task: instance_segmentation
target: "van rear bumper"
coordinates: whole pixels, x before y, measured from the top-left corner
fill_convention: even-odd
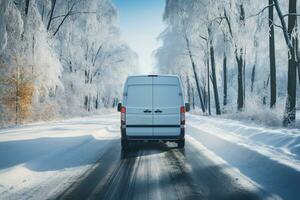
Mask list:
[[[141,140],[154,141],[162,140],[165,141],[176,141],[184,138],[180,137],[181,136],[127,136],[126,139],[132,141],[136,140],[137,141]]]
[[[173,141],[180,140],[184,139],[185,135],[185,126],[180,126],[180,135],[178,136],[127,136],[126,132],[126,128],[122,127],[121,128],[121,139],[124,140],[147,140],[151,141],[151,140],[155,141],[159,140],[168,141]]]

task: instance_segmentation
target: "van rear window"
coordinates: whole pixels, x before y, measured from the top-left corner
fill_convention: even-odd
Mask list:
[[[181,99],[179,95],[179,89],[177,85],[162,85],[157,84],[153,85],[153,106],[154,108],[161,107],[179,107],[180,105],[180,101]]]
[[[128,107],[136,107],[151,108],[152,106],[152,85],[148,85],[144,84],[146,85],[129,85],[127,91],[127,101],[126,103]]]

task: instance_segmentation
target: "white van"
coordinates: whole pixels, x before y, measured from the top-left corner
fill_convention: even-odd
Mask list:
[[[182,89],[182,85],[179,77],[172,75],[142,75],[138,76],[129,76],[127,79],[125,84],[122,103],[118,103],[118,111],[121,112],[121,143],[122,149],[127,149],[129,141],[145,140],[148,141],[173,141],[177,142],[179,148],[184,148],[185,142],[185,113],[191,109],[188,103],[184,103],[184,99]]]

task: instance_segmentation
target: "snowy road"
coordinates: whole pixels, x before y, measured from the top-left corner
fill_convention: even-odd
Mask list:
[[[87,195],[94,199],[258,199],[257,193],[263,193],[246,181],[239,174],[226,174],[224,164],[217,165],[208,159],[206,150],[202,148],[201,149],[195,148],[193,143],[188,140],[187,147],[185,150],[179,150],[163,144],[144,144],[138,145],[125,154],[120,154],[120,149],[118,144],[112,146],[103,157],[99,161],[97,167],[80,182],[65,193],[59,198],[63,199],[67,198],[72,199],[84,199]]]
[[[35,124],[14,128],[0,130],[0,199],[83,199],[87,198],[94,199],[300,199],[299,188],[300,183],[299,140],[300,136],[297,130],[273,130],[228,120],[188,115],[188,121],[185,150],[178,150],[173,143],[163,144],[157,143],[137,144],[126,153],[121,153],[119,141],[119,121],[118,114],[108,114],[101,116],[74,119],[58,122]]]

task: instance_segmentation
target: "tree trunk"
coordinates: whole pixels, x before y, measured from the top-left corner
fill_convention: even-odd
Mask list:
[[[298,83],[300,87],[300,61],[299,63],[300,59],[299,44],[299,38],[298,38],[299,36],[297,32],[296,37],[296,43],[295,41],[296,45],[295,47],[296,49],[296,53],[297,65],[297,69],[296,69],[298,73],[297,72],[298,76]]]
[[[298,83],[300,87],[300,59],[299,44],[299,35],[298,30],[299,32],[298,25],[298,21],[296,17],[296,32],[295,41],[296,47],[295,45],[296,51],[297,66],[298,78]]]
[[[245,81],[246,77],[246,68],[245,70],[246,64],[246,53],[245,51],[243,62],[243,97],[245,102],[246,88],[246,79]]]
[[[253,65],[251,76],[251,94],[253,92],[254,88],[255,77],[256,63]]]
[[[237,100],[238,110],[241,111],[244,107],[244,96],[243,73],[244,62],[243,59],[243,48],[240,48],[240,53],[238,53],[238,49],[236,47],[235,52],[235,54],[238,67],[238,95]],[[241,26],[245,26],[245,13],[244,8],[242,3],[240,6],[240,24]]]
[[[214,93],[215,105],[216,110],[216,114],[219,115],[221,114],[220,107],[218,91],[217,85],[216,74],[215,63],[214,50],[212,42],[212,40],[210,40],[210,56],[211,60],[212,76],[212,81]],[[210,30],[209,31],[210,33]]]
[[[35,60],[35,36],[33,33],[32,40],[32,60]],[[34,65],[32,65],[31,67],[32,71],[31,69],[33,75],[34,73]]]
[[[298,64],[298,70],[297,68],[298,72],[298,78],[299,88],[300,86],[300,64]],[[298,62],[299,62],[299,61],[298,60]]]
[[[266,93],[267,95],[267,89],[269,85],[270,79],[270,74],[269,74],[266,81],[264,81],[264,83],[263,90],[264,88],[263,97],[263,105],[266,105],[267,101],[266,102],[267,97]]]
[[[251,92],[252,94],[254,90],[254,86],[256,73],[257,57],[257,50],[256,50],[255,50],[255,54],[254,63],[252,68],[251,77]],[[257,49],[258,47],[258,42],[256,34],[258,31],[258,30],[257,28],[254,38],[254,45],[255,49]]]
[[[299,88],[300,86],[300,63],[298,59],[298,70],[297,68],[298,74],[298,78]]]
[[[204,86],[202,86],[200,87],[201,91],[201,92],[203,99],[204,106],[207,111],[207,94]]]
[[[187,81],[187,93],[188,101],[190,104],[191,100],[191,88],[189,79],[188,74],[186,79]]]
[[[193,110],[195,110],[195,94],[193,86],[192,88],[192,99],[193,103],[192,104]]]
[[[237,102],[238,110],[241,111],[244,107],[244,100],[243,83],[243,53],[243,49],[240,49],[240,54],[242,55],[238,55],[237,51],[236,54],[236,59],[238,67],[238,91]]]
[[[294,122],[296,117],[296,75],[297,77],[296,72],[297,63],[296,59],[295,50],[294,48],[289,48],[289,51],[290,55],[288,58],[288,80],[287,95],[285,113],[284,118],[284,122],[283,123],[285,127],[289,124]],[[288,35],[290,39],[292,39],[292,47],[296,46],[295,45],[295,38],[292,38],[292,34],[296,24],[296,16],[294,15],[289,15],[288,20]],[[289,14],[296,13],[297,0],[290,0],[289,3]]]
[[[186,42],[187,47],[189,55],[192,65],[194,76],[196,84],[198,94],[200,101],[202,112],[205,113],[205,109],[202,96],[201,93],[198,77],[196,70],[195,62],[194,62],[192,53],[190,47],[189,41],[187,37],[188,36],[185,36]]]
[[[87,111],[88,109],[88,96],[84,96],[84,107]]]
[[[25,14],[27,17],[29,10],[29,8],[30,0],[26,0],[25,4],[26,2],[25,7]]]
[[[44,14],[45,10],[45,6],[44,3],[42,8],[41,19],[43,23],[44,21]]]
[[[244,105],[244,101],[243,82],[243,48],[238,49],[237,45],[235,43],[235,58],[237,62],[238,72],[238,88],[237,103],[237,107],[240,112],[243,109]],[[242,3],[240,6],[240,26],[245,26],[245,14],[244,9]],[[230,20],[228,16],[227,17],[226,9],[224,9],[224,17],[228,26],[229,32],[233,40],[233,32],[231,26]],[[241,52],[238,52],[239,51]]]
[[[15,102],[15,108],[16,114],[15,123],[17,126],[20,122],[20,95],[20,68],[18,64],[17,63],[17,68],[16,87]]]
[[[17,80],[16,90],[15,103],[15,110],[16,114],[15,123],[17,126],[19,123],[19,109],[20,111],[19,107],[20,103],[19,105],[19,98],[20,100],[19,93],[19,84]]]
[[[225,52],[224,51],[223,60],[223,83],[224,81],[223,86],[223,105],[226,106],[227,104],[227,57]]]
[[[208,110],[208,114],[211,115],[211,110],[210,95],[210,69],[209,56],[207,56],[207,98]],[[207,47],[208,49],[208,46]]]
[[[47,27],[47,31],[49,31],[53,17],[53,15],[56,3],[56,0],[52,0],[52,4],[50,12],[50,14]]]
[[[273,6],[270,6],[273,4],[273,0],[269,0],[269,47],[270,71],[270,107],[273,108],[276,104],[276,99],[277,95],[276,88],[276,66],[275,47],[275,38],[274,34],[273,15]]]

